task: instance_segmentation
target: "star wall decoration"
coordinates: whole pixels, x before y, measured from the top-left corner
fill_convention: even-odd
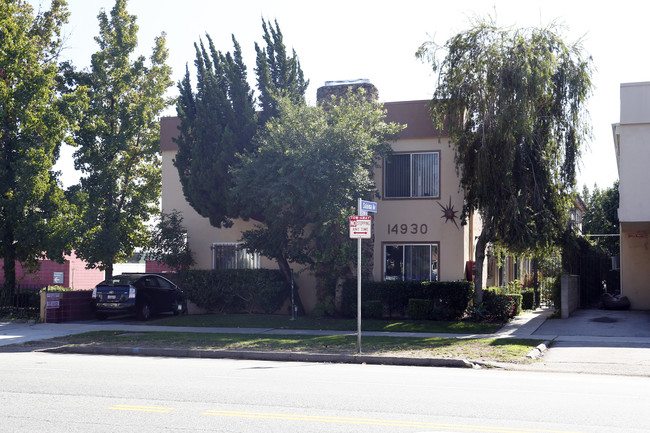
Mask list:
[[[449,203],[447,206],[443,206],[439,201],[438,203],[441,208],[443,212],[443,214],[440,218],[445,218],[445,222],[446,224],[448,221],[452,221],[456,226],[458,230],[460,228],[459,227],[456,221],[457,215],[456,215],[458,211],[455,210],[454,207],[451,202],[451,195],[449,199]]]

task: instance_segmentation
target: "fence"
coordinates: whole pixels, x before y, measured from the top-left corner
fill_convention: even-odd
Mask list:
[[[22,285],[12,289],[0,288],[0,318],[38,319],[40,312],[40,290],[46,286],[40,285]]]

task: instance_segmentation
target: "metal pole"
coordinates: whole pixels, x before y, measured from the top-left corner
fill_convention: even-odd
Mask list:
[[[290,270],[291,274],[291,319],[289,320],[295,320],[295,307],[294,288],[294,284],[293,269]]]
[[[357,250],[358,248],[357,257],[358,266],[357,269],[357,354],[361,354],[361,292],[361,260],[362,256],[361,249],[361,238],[358,238],[357,243]],[[361,215],[361,198],[358,198],[358,215]]]

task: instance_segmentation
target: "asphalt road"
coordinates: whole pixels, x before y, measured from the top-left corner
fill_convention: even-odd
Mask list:
[[[0,354],[0,432],[113,432],[117,431],[156,432],[397,432],[555,432],[638,432],[650,430],[650,418],[643,415],[650,402],[650,378],[602,375],[413,367],[195,359],[70,355],[30,352]]]

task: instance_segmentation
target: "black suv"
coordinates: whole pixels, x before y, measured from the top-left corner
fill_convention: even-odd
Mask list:
[[[173,312],[175,314],[185,313],[187,309],[186,298],[182,290],[168,279],[154,274],[122,274],[106,280],[98,284],[94,289],[92,295],[92,307],[97,319],[104,319],[110,314],[135,314],[142,320],[147,320],[155,313]]]

